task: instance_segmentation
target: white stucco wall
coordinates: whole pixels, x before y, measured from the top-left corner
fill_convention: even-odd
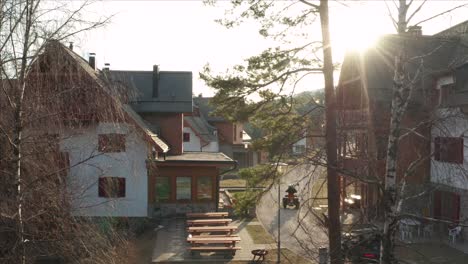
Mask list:
[[[116,216],[139,217],[147,216],[147,201],[148,195],[146,162],[148,150],[148,144],[132,128],[126,124],[100,124],[97,126],[91,127],[78,131],[74,130],[69,132],[61,143],[61,150],[69,153],[70,163],[71,168],[69,172],[68,181],[69,190],[73,197],[73,212],[75,215],[90,216]],[[126,178],[126,196],[121,198],[106,198],[98,197],[98,178],[107,176],[116,177],[122,177]],[[126,151],[117,153],[98,153],[98,134],[106,134],[108,133],[122,133],[126,134]]]
[[[183,151],[186,152],[200,152],[198,151],[207,152],[219,152],[219,145],[217,141],[213,141],[206,145],[202,147],[201,144],[201,140],[199,136],[189,127],[184,127],[183,130],[184,133],[190,133],[190,141],[188,142],[183,142]]]
[[[219,152],[219,146],[218,142],[213,141],[211,142],[207,145],[202,148],[202,151],[205,152]]]
[[[464,159],[463,164],[457,164],[437,161],[432,158],[431,161],[431,182],[443,184],[456,188],[468,190],[468,116],[460,112],[458,108],[453,109],[442,109],[438,110],[438,121],[434,125],[431,132],[432,136],[432,154],[434,151],[434,138],[438,136],[445,137],[464,137]]]
[[[190,152],[191,151],[201,151],[201,141],[200,139],[190,127],[184,127],[183,129],[183,133],[189,133],[190,135],[190,141],[188,142],[183,142],[183,149],[184,153],[186,151]]]

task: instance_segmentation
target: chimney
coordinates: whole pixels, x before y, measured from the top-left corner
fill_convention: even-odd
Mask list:
[[[96,54],[94,53],[89,53],[89,58],[88,63],[91,68],[93,68],[94,71],[96,68],[96,62],[95,58]]]
[[[422,36],[422,30],[421,26],[411,26],[409,27],[408,28],[408,29],[407,33],[411,36]]]
[[[69,42],[69,49],[73,51],[73,42]]]
[[[153,65],[153,71],[152,75],[153,83],[153,97],[158,97],[159,95],[159,78],[160,80],[159,66],[157,65]]]
[[[110,69],[110,63],[105,63],[104,66],[103,71],[104,71],[108,72]]]

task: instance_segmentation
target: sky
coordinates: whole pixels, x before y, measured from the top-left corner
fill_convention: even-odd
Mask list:
[[[84,15],[85,19],[113,16],[111,21],[104,27],[78,35],[74,40],[75,51],[85,58],[92,52],[96,53],[97,64],[100,69],[105,63],[109,63],[112,70],[152,70],[152,65],[159,64],[161,71],[192,71],[194,76],[193,85],[193,92],[196,96],[201,93],[205,96],[212,96],[214,91],[199,80],[198,74],[208,62],[215,72],[222,72],[236,64],[242,63],[244,59],[256,54],[276,44],[258,34],[258,25],[250,21],[232,29],[227,29],[213,21],[224,17],[229,1],[220,1],[214,6],[205,6],[201,0],[181,1],[174,0],[132,1],[115,1],[105,0],[94,3]],[[380,34],[395,33],[385,1],[348,1],[330,2],[330,18],[334,63],[340,63],[347,49],[359,49],[369,46]],[[464,7],[422,24],[423,34],[433,34],[464,21],[468,8]],[[468,1],[439,1],[431,0],[426,3],[421,12],[414,17],[413,22],[416,22]],[[323,76],[315,75],[305,81],[299,91],[323,88]],[[312,28],[313,36],[320,37],[320,31]],[[392,2],[388,0],[387,5],[391,10],[395,9]],[[415,8],[422,2],[415,1]]]

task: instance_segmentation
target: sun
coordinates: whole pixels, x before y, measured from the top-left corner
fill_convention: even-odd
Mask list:
[[[341,11],[341,16],[337,15],[333,17],[335,20],[331,27],[332,41],[332,46],[338,54],[343,54],[347,51],[356,51],[361,52],[373,46],[378,38],[384,34],[390,33],[394,30],[392,27],[392,23],[386,14],[381,8],[385,6],[380,3],[370,2],[365,2],[365,4],[361,4]]]

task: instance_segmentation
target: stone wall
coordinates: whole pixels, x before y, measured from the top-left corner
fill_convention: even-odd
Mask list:
[[[167,217],[180,215],[184,215],[189,212],[211,212],[216,211],[216,207],[214,203],[199,203],[197,204],[162,204],[158,206],[153,207],[152,216],[158,218],[163,217]]]

